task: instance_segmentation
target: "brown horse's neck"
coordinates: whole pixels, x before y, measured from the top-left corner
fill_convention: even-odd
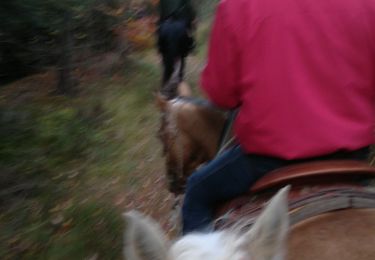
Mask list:
[[[288,260],[371,260],[375,259],[375,209],[347,209],[324,214],[316,217],[311,218],[296,225],[291,229],[289,242],[288,255]]]
[[[188,135],[205,151],[206,151],[210,159],[214,157],[217,152],[220,135],[225,122],[225,118],[224,113],[216,109],[209,105],[205,104],[199,105],[192,103],[181,103],[178,112],[177,121],[178,127]]]

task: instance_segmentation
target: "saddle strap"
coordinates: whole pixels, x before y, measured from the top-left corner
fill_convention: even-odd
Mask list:
[[[289,204],[289,213],[291,226],[312,217],[329,212],[337,210],[346,209],[375,208],[375,194],[372,190],[368,188],[360,190],[356,186],[349,189],[346,186],[341,188],[328,188],[308,195],[298,199],[292,200]],[[221,230],[229,227],[242,230],[243,228],[247,229],[254,223],[257,217],[263,209],[264,200],[263,203],[257,203],[251,202],[238,208],[229,211],[215,221],[215,229]]]

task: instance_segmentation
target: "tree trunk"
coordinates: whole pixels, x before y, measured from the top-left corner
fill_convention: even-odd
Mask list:
[[[72,20],[71,13],[65,12],[64,16],[63,29],[60,39],[61,52],[58,64],[58,82],[57,89],[58,93],[66,95],[70,95],[74,94],[75,82],[74,78],[72,74],[73,66],[72,62],[73,46],[73,37],[71,29],[71,24]]]

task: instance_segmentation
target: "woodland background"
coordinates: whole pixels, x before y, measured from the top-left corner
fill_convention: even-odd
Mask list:
[[[121,259],[123,224],[121,213],[130,209],[137,209],[155,218],[173,238],[175,229],[172,212],[173,196],[167,192],[164,176],[164,162],[159,141],[156,136],[159,125],[160,114],[154,103],[154,93],[159,87],[161,71],[159,57],[156,51],[154,34],[157,17],[157,0],[0,0],[0,259]],[[216,0],[195,0],[198,13],[197,48],[188,60],[186,77],[196,95],[201,95],[195,87],[204,61],[211,20]]]
[[[173,198],[167,191],[164,178],[164,162],[159,141],[156,136],[159,125],[160,115],[154,103],[154,94],[159,86],[161,71],[159,57],[156,51],[154,34],[157,17],[157,0],[4,0],[0,2],[0,259],[121,259],[123,224],[121,213],[129,209],[138,209],[158,220],[172,237],[174,229],[170,211]],[[195,87],[204,58],[206,42],[215,1],[195,1],[199,15],[198,46],[194,54],[188,59],[187,80]]]

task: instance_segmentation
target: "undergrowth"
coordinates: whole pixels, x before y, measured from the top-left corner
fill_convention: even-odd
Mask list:
[[[0,89],[0,259],[121,259],[123,221],[120,216],[123,210],[137,208],[154,216],[158,210],[159,219],[165,219],[165,212],[169,210],[167,200],[169,194],[163,185],[158,183],[164,173],[164,162],[161,156],[160,144],[156,137],[159,120],[159,113],[154,104],[154,94],[159,87],[160,81],[159,61],[153,50],[147,50],[142,53],[130,54],[122,67],[106,78],[91,82],[85,82],[80,85],[78,96],[73,98],[49,95],[53,90],[54,83],[49,81],[55,77],[48,72],[38,77],[30,77]],[[200,12],[201,19],[197,33],[197,48],[188,61],[187,79],[192,85],[196,85],[203,58],[206,53],[205,43],[209,34],[209,19],[215,1],[204,1],[204,7]],[[144,193],[137,202],[134,197],[140,193]]]
[[[152,95],[157,74],[155,67],[132,59],[128,61],[129,69],[115,80],[110,79],[84,85],[79,98],[41,97],[35,96],[26,101],[19,101],[1,94],[0,117],[0,259],[120,259],[121,253],[123,223],[121,217],[121,209],[113,205],[113,197],[123,189],[125,185],[140,185],[136,177],[132,177],[131,172],[139,166],[140,162],[155,154],[155,148],[148,147],[148,142],[157,147],[155,138],[149,134],[154,131],[149,125],[157,122]],[[4,92],[13,92],[5,87]],[[138,144],[143,141],[143,146]]]

